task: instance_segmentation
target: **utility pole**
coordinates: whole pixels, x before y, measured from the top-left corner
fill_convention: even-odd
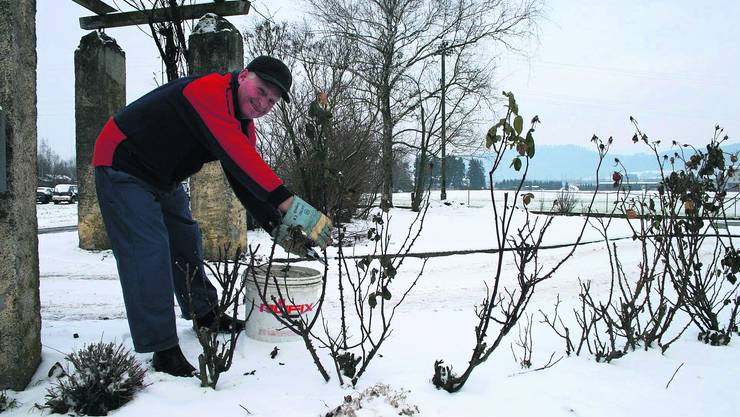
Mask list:
[[[446,94],[445,60],[445,56],[449,53],[447,41],[442,41],[439,49],[439,53],[441,57],[441,120],[442,123],[441,128],[441,188],[440,200],[446,200],[446,122],[445,110]]]

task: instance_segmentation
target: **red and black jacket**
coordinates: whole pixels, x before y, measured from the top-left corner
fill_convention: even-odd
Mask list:
[[[199,171],[204,163],[219,160],[234,192],[245,207],[268,232],[279,223],[280,215],[277,206],[292,195],[280,179],[264,161],[255,149],[256,137],[254,121],[242,119],[238,104],[238,72],[182,78],[163,85],[130,104],[111,118],[103,128],[96,141],[93,158],[93,166],[109,166],[133,175],[162,190],[169,190],[193,174]]]

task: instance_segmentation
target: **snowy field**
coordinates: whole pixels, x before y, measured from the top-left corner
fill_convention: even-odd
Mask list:
[[[78,221],[77,214],[77,204],[57,204],[49,203],[47,204],[36,204],[38,227],[40,229],[56,227],[71,226],[76,225]]]
[[[302,343],[283,343],[274,361],[269,355],[275,345],[240,337],[233,368],[221,376],[217,391],[200,387],[198,379],[177,378],[151,370],[150,354],[136,354],[149,370],[146,379],[147,387],[128,404],[110,415],[121,416],[153,416],[170,414],[180,416],[320,416],[342,403],[344,397],[380,382],[409,391],[407,402],[419,406],[421,416],[530,416],[534,417],[579,416],[602,417],[631,416],[739,416],[740,404],[736,386],[740,380],[740,337],[735,337],[728,347],[711,347],[696,340],[697,330],[692,327],[662,356],[659,350],[637,351],[608,364],[599,364],[589,355],[565,357],[553,368],[523,374],[509,347],[517,339],[515,329],[486,363],[478,367],[461,391],[452,395],[431,385],[434,361],[441,358],[462,372],[473,346],[474,307],[485,295],[484,281],[492,279],[495,255],[479,254],[431,258],[420,281],[402,306],[394,322],[395,331],[355,388],[338,386],[335,379],[324,384]],[[78,249],[76,231],[39,235],[41,287],[43,361],[27,391],[9,394],[20,403],[4,416],[39,415],[33,403],[41,403],[51,380],[46,373],[64,354],[101,340],[131,344],[114,258],[110,252],[89,252]],[[487,191],[473,193],[450,191],[447,205],[434,200],[413,252],[495,248],[493,214]],[[603,244],[581,245],[571,259],[551,280],[541,283],[534,296],[528,312],[550,311],[559,295],[564,319],[571,319],[570,309],[578,304],[578,279],[591,280],[596,295],[604,295],[609,286],[608,258]],[[543,366],[554,352],[556,358],[564,355],[564,343],[535,316],[533,367]],[[38,205],[39,227],[76,224],[76,206]],[[583,221],[577,217],[562,217],[555,220],[544,244],[572,243]],[[195,364],[200,347],[188,321],[177,319],[181,345],[187,357]],[[641,251],[630,239],[617,241],[627,273],[636,272]],[[399,244],[414,213],[394,208],[391,222],[392,242]],[[329,287],[324,312],[329,317],[338,317],[337,269],[330,263]],[[409,258],[399,271],[397,281],[415,278],[422,261]],[[369,404],[357,416],[392,416],[385,405]],[[558,260],[568,249],[543,250],[541,260],[546,266]],[[628,225],[622,220],[609,230],[612,237],[630,236]],[[267,234],[250,233],[250,244],[261,243],[263,252],[270,246]],[[598,233],[589,227],[583,240],[598,240]],[[397,195],[395,204],[408,204],[408,195]],[[323,268],[317,263],[302,263],[317,269]],[[326,366],[332,362],[323,351]]]

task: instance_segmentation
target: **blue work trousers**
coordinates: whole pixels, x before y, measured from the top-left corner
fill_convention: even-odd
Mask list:
[[[137,352],[153,352],[171,348],[179,343],[176,331],[173,292],[185,318],[202,317],[217,305],[217,292],[204,273],[201,235],[198,223],[193,220],[189,206],[189,199],[181,185],[164,192],[125,172],[108,167],[95,167],[95,178],[97,195],[102,215],[116,261],[134,348]],[[192,276],[189,292],[186,280]]]

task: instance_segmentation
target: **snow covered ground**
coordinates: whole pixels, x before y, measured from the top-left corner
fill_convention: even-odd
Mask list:
[[[697,330],[691,328],[664,356],[657,350],[635,352],[608,364],[599,364],[589,355],[566,357],[552,368],[523,374],[509,347],[516,337],[514,330],[489,360],[477,368],[461,392],[451,395],[431,385],[434,361],[441,358],[462,372],[473,346],[474,307],[485,296],[484,280],[490,280],[496,259],[490,253],[431,258],[420,281],[400,310],[394,322],[394,333],[355,388],[338,386],[334,379],[324,384],[302,343],[283,343],[274,361],[269,355],[275,344],[240,338],[233,368],[221,376],[217,391],[200,387],[198,379],[177,378],[150,370],[145,380],[149,385],[127,405],[111,414],[117,416],[141,416],[169,414],[180,416],[320,416],[342,403],[344,397],[380,382],[409,391],[407,402],[419,406],[421,416],[582,416],[605,417],[628,416],[740,416],[740,396],[736,395],[740,372],[740,338],[736,336],[728,347],[711,347],[696,341]],[[21,404],[4,414],[10,416],[37,414],[33,403],[40,403],[52,381],[46,376],[50,367],[67,353],[99,340],[131,343],[112,253],[78,250],[76,231],[39,235],[41,287],[43,361],[28,390],[9,394]],[[473,192],[469,203],[466,192],[448,192],[449,206],[434,200],[414,252],[495,248],[493,214],[487,192]],[[554,278],[540,284],[528,311],[551,311],[559,294],[565,319],[570,317],[570,308],[578,303],[578,279],[593,280],[593,291],[603,295],[609,284],[608,256],[602,244],[580,246],[573,257]],[[556,358],[564,355],[563,342],[535,316],[533,366],[543,366],[554,351]],[[76,206],[38,205],[39,227],[76,224]],[[577,217],[557,217],[544,244],[572,242],[583,221]],[[178,319],[179,337],[186,356],[195,363],[200,348],[188,321]],[[626,271],[636,271],[641,251],[629,239],[617,241]],[[391,222],[392,241],[399,244],[414,213],[395,208]],[[336,318],[338,310],[336,269],[332,265],[325,314]],[[422,261],[408,258],[396,280],[409,280],[416,276]],[[380,404],[364,407],[357,416],[390,416]],[[546,265],[560,258],[568,249],[544,250],[541,261]],[[250,244],[261,243],[265,252],[270,240],[264,232],[250,233]],[[629,236],[629,229],[622,220],[609,231],[613,237]],[[588,228],[584,240],[598,239],[597,232]],[[150,354],[136,355],[150,369]],[[408,200],[408,195],[397,195],[396,205]],[[321,269],[318,262],[301,264]],[[666,386],[679,365],[674,380]],[[331,363],[324,351],[326,366]]]
[[[55,204],[49,203],[47,204],[37,204],[36,207],[37,211],[38,227],[40,229],[54,227],[71,226],[77,224],[77,204]]]

